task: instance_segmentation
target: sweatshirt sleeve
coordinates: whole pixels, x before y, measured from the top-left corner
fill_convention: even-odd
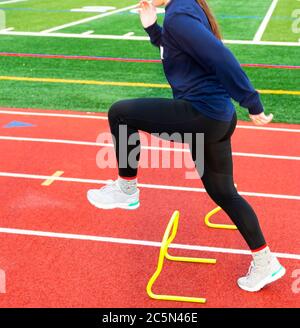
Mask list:
[[[156,21],[155,23],[147,28],[145,28],[145,30],[148,34],[150,37],[151,43],[155,46],[160,47],[161,43],[162,28],[161,27]]]
[[[218,79],[232,98],[242,106],[248,109],[250,114],[254,115],[262,113],[264,110],[259,94],[252,85],[250,81],[237,60],[229,49],[225,47],[222,41],[215,37],[213,33],[207,29],[201,21],[193,17],[186,14],[176,14],[170,18],[165,26],[166,30],[171,34],[180,46],[182,50],[194,58],[200,65],[209,67],[216,75]]]

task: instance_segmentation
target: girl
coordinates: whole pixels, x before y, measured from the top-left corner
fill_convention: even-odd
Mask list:
[[[197,157],[197,150],[194,143],[190,144],[192,156],[208,195],[225,211],[238,228],[252,252],[253,260],[246,276],[238,279],[239,288],[253,292],[258,291],[268,284],[277,280],[285,274],[285,269],[271,252],[266,243],[254,210],[238,193],[234,185],[231,140],[237,121],[235,109],[231,101],[231,97],[249,111],[250,118],[255,125],[263,125],[272,121],[273,115],[266,115],[258,93],[254,88],[232,53],[223,45],[217,23],[205,0],[153,0],[151,4],[147,1],[140,1],[140,17],[143,26],[150,37],[152,44],[160,48],[165,74],[172,88],[174,99],[139,99],[118,101],[110,109],[108,115],[111,130],[114,140],[119,169],[119,178],[114,182],[98,190],[89,190],[87,196],[90,203],[99,208],[106,209],[120,208],[127,209],[139,208],[139,192],[137,184],[138,155],[136,161],[129,160],[128,154],[139,145],[139,139],[134,146],[126,141],[140,130],[150,133],[166,133],[170,135],[174,133],[191,133],[194,137],[198,133],[204,133],[204,173],[202,173]],[[157,23],[156,6],[166,5],[166,11],[163,29]],[[125,143],[121,132],[125,128]]]

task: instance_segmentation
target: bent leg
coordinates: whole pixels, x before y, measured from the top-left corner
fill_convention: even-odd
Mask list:
[[[141,130],[153,134],[159,134],[164,133],[167,140],[182,142],[184,133],[193,133],[197,132],[202,133],[206,132],[207,126],[207,119],[194,109],[191,104],[183,100],[179,100],[156,98],[147,98],[145,99],[137,99],[120,101],[113,104],[109,111],[108,115],[111,131],[114,138],[115,149],[119,167],[119,175],[122,177],[136,177],[138,165],[140,149],[140,143],[138,131]],[[222,133],[222,129],[216,129],[220,133]],[[128,144],[128,140],[134,141]],[[171,137],[169,140],[168,135]]]
[[[258,219],[253,209],[246,200],[239,195],[234,185],[231,144],[230,139],[218,143],[205,145],[205,161],[204,174],[202,178],[203,183],[209,195],[214,201],[219,206],[225,211],[237,227],[247,243],[251,250],[255,250],[265,245],[266,243],[260,227]]]

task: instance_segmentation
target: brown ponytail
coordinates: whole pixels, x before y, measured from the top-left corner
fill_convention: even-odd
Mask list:
[[[222,38],[220,30],[217,22],[206,0],[198,0],[199,5],[201,6],[205,13],[208,19],[212,29],[212,31],[217,38],[221,40]]]

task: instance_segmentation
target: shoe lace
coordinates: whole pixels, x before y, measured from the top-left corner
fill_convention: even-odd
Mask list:
[[[112,187],[115,188],[117,188],[117,180],[113,181],[114,180],[108,180],[106,185],[101,188],[103,191],[110,189],[112,189]]]
[[[246,275],[247,278],[252,274],[254,273],[256,268],[254,262],[255,261],[251,261],[251,262],[250,266]]]

